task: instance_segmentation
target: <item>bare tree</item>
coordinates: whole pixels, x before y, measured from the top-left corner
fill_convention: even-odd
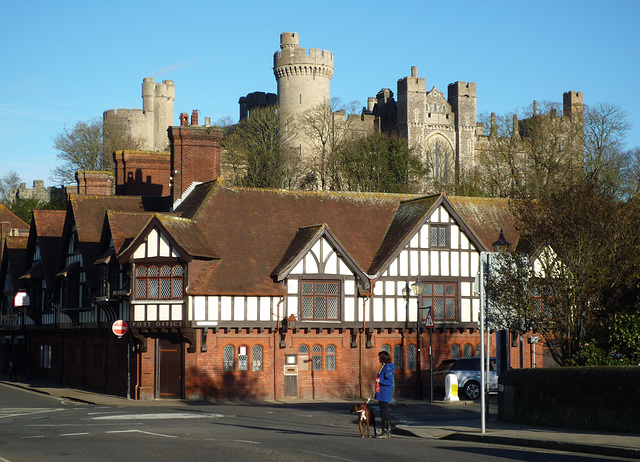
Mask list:
[[[20,176],[16,172],[11,170],[4,176],[0,180],[0,203],[7,205],[11,201],[10,192],[14,190],[18,189],[21,181]]]
[[[114,171],[113,154],[116,150],[131,149],[137,149],[141,146],[140,141],[132,138],[127,129],[126,122],[121,120],[110,120],[105,127],[101,118],[78,122],[70,129],[65,126],[63,132],[53,137],[54,147],[58,152],[57,157],[63,163],[52,170],[52,181],[64,185],[72,184],[75,180],[75,172],[85,170],[97,170]]]

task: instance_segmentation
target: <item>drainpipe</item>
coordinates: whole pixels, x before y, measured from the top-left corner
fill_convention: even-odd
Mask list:
[[[369,293],[363,293],[363,324],[360,334],[359,345],[359,382],[360,398],[364,397],[363,386],[363,354],[362,350],[363,340],[363,336],[366,331],[366,304],[373,292],[374,281],[372,279],[370,282],[370,289]]]
[[[278,338],[279,328],[280,312],[280,308],[281,304],[285,301],[287,295],[283,295],[277,306],[276,325],[274,331],[274,352],[273,365],[274,363],[273,380],[274,393],[273,397],[274,401],[277,400],[277,364]]]

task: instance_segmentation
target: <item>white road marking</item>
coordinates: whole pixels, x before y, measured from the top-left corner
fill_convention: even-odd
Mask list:
[[[159,413],[155,414],[141,414],[135,415],[131,414],[127,415],[111,415],[92,417],[93,420],[142,420],[185,419],[212,418],[221,418],[226,416],[219,414],[212,414],[190,413]]]
[[[117,431],[109,431],[105,433],[140,433],[149,435],[153,436],[157,436],[169,438],[175,438],[178,436],[172,435],[168,435],[138,430],[121,430]]]
[[[261,444],[260,442],[247,440],[228,440],[231,442],[247,443],[250,444]]]
[[[7,418],[23,416],[46,413],[55,412],[65,410],[60,408],[56,409],[50,409],[36,408],[32,409],[20,408],[14,408],[12,409],[3,409],[2,412],[11,412],[13,413],[0,415],[0,419],[3,418]]]
[[[89,433],[85,432],[81,433],[77,433],[61,434],[58,436],[78,436],[89,435]]]

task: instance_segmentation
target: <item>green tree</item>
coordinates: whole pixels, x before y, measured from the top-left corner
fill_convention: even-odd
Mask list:
[[[117,150],[136,149],[140,148],[140,141],[133,138],[129,135],[125,122],[121,120],[110,120],[104,126],[102,119],[97,118],[92,120],[77,122],[71,129],[64,127],[63,132],[53,137],[54,147],[58,152],[57,157],[63,163],[52,170],[52,179],[56,184],[68,185],[74,183],[76,171],[109,171],[114,172],[113,153]]]
[[[637,310],[637,293],[628,289],[638,287],[640,254],[635,239],[640,222],[640,209],[634,204],[624,204],[602,191],[596,181],[584,180],[548,192],[537,200],[513,201],[513,211],[519,219],[523,241],[519,247],[528,247],[534,267],[526,271],[512,263],[502,269],[503,276],[497,289],[501,304],[520,315],[526,323],[523,328],[532,327],[542,334],[553,358],[561,365],[569,364],[584,346],[587,339],[597,338],[603,318],[621,310]],[[527,298],[527,291],[534,300],[537,305]],[[618,294],[631,292],[630,298]]]
[[[341,179],[343,189],[354,191],[386,192],[395,193],[416,193],[420,191],[422,186],[422,180],[426,173],[426,169],[418,156],[408,148],[406,141],[381,134],[373,134],[345,142],[337,152],[338,168],[337,172]]]
[[[241,121],[226,134],[223,141],[223,145],[225,152],[223,160],[225,172],[232,185],[266,188],[293,188],[299,180],[299,164],[292,152],[286,145],[286,137],[283,133],[282,127],[286,122],[286,116],[281,114],[276,106],[252,109],[250,117]]]

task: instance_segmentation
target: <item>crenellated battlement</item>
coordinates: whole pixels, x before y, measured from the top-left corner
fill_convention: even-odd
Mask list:
[[[333,67],[334,63],[334,57],[332,52],[314,48],[307,49],[298,47],[294,47],[290,48],[286,48],[280,51],[275,52],[274,57],[274,67],[293,65],[298,65],[313,64]]]
[[[143,109],[128,109],[120,108],[116,110],[112,109],[103,112],[103,122],[107,122],[112,119],[125,122],[128,133],[131,137],[140,141],[142,150],[163,151],[168,144],[167,128],[172,125],[175,95],[175,83],[170,80],[165,80],[161,83],[155,83],[153,78],[148,77],[143,79],[142,88]]]

